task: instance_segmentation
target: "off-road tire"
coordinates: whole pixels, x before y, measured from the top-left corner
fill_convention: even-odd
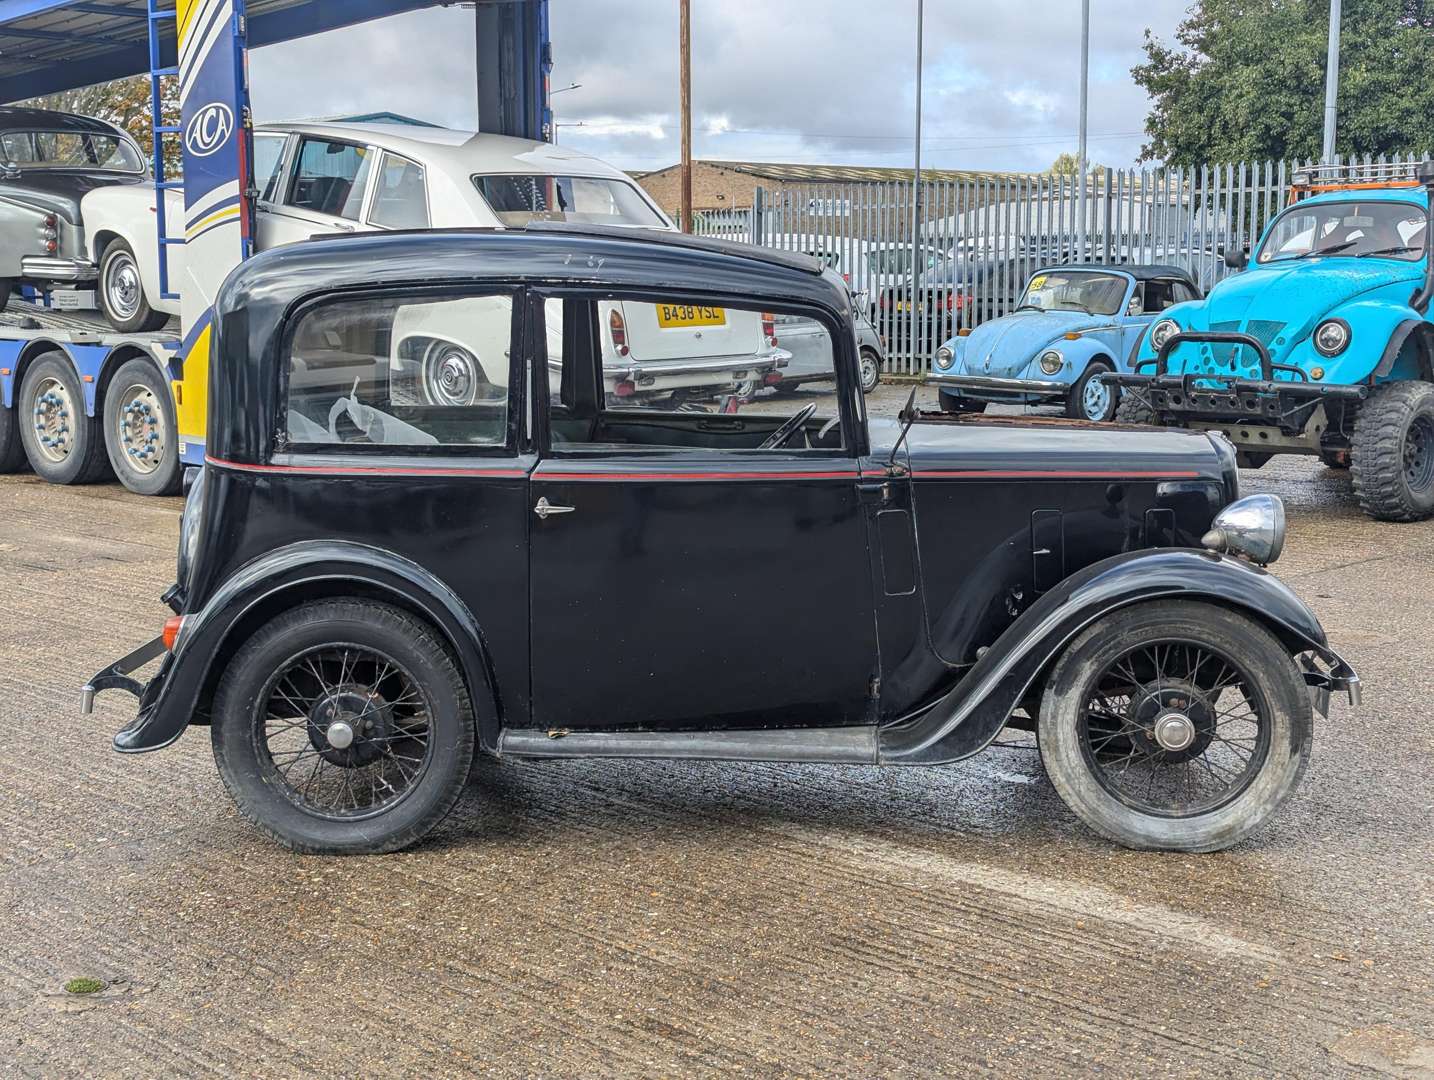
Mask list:
[[[1434,384],[1421,381],[1401,381],[1378,386],[1360,407],[1355,419],[1351,443],[1351,471],[1354,490],[1362,511],[1377,521],[1410,522],[1434,516],[1434,478],[1425,483],[1412,485],[1406,467],[1406,444],[1417,424],[1423,430],[1426,440],[1434,436]],[[1434,453],[1433,445],[1424,452]]]
[[[1114,418],[1116,422],[1124,424],[1158,426],[1160,425],[1159,417],[1144,398],[1134,393],[1123,393],[1117,405]]]
[[[14,473],[23,469],[27,462],[19,431],[19,416],[16,408],[7,408],[0,404],[0,474]],[[18,402],[18,391],[16,397]]]
[[[1050,780],[1065,803],[1091,829],[1110,840],[1135,849],[1210,852],[1231,846],[1260,828],[1294,792],[1307,766],[1312,738],[1312,708],[1308,689],[1288,651],[1266,628],[1249,617],[1215,605],[1185,600],[1143,602],[1114,612],[1083,631],[1058,659],[1045,686],[1038,722],[1039,750]],[[1185,640],[1218,649],[1245,665],[1268,712],[1271,738],[1265,761],[1248,786],[1227,803],[1208,812],[1184,817],[1155,815],[1132,808],[1107,791],[1095,777],[1081,749],[1079,716],[1090,686],[1116,657],[1145,641]]]
[[[117,261],[128,259],[133,265],[138,275],[138,262],[133,250],[126,241],[117,239],[106,246],[101,258],[97,288],[100,305],[104,315],[114,329],[123,333],[142,333],[153,332],[163,329],[170,319],[168,313],[154,310],[143,290],[142,279],[137,283],[138,293],[135,310],[127,317],[114,308],[110,295],[110,283]]]
[[[178,494],[182,483],[182,471],[173,393],[162,373],[152,361],[137,357],[122,365],[110,379],[103,405],[103,432],[108,458],[117,477],[127,489],[140,495],[159,496]],[[127,406],[125,391],[132,386],[142,386],[150,391],[158,407],[165,458],[152,472],[144,472],[133,464],[119,432],[121,410]]]
[[[1088,384],[1099,375],[1113,370],[1110,364],[1100,360],[1091,360],[1080,377],[1070,388],[1064,409],[1068,418],[1101,423],[1112,421],[1116,416],[1121,398],[1118,387],[1109,386],[1109,402],[1103,416],[1094,419],[1086,415],[1083,404],[1083,395]]]
[[[15,399],[14,415],[26,456],[34,473],[48,482],[61,485],[77,485],[94,483],[108,477],[110,469],[99,419],[85,415],[83,386],[64,353],[53,350],[42,354],[29,365]],[[53,461],[42,452],[39,436],[33,422],[40,384],[50,379],[60,382],[74,406],[67,420],[72,425],[74,446],[62,462]]]
[[[880,358],[876,350],[869,347],[860,349],[860,357],[862,364],[868,365],[861,377],[861,389],[864,394],[868,394],[874,391],[880,382]]]
[[[373,854],[400,850],[420,840],[446,816],[460,796],[473,761],[475,742],[473,711],[464,681],[447,646],[431,626],[390,605],[356,598],[318,601],[294,609],[268,622],[243,645],[226,667],[216,695],[211,734],[215,758],[224,783],[243,815],[256,827],[292,851],[314,854]],[[258,700],[270,676],[289,659],[304,650],[338,643],[375,647],[398,661],[424,686],[433,701],[431,758],[413,790],[389,809],[357,821],[336,820],[309,813],[276,788],[271,769],[260,760],[256,732],[263,704]]]

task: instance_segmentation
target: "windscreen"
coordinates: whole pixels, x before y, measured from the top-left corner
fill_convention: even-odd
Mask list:
[[[143,171],[144,165],[134,145],[118,136],[88,133],[39,131],[11,131],[0,135],[0,161],[24,169],[80,169],[138,173]]]
[[[1032,278],[1018,308],[1035,308],[1048,311],[1080,311],[1088,314],[1115,315],[1119,309],[1127,287],[1127,281],[1123,276],[1087,271],[1052,271],[1039,274]]]
[[[1384,201],[1351,201],[1296,206],[1282,215],[1272,228],[1256,259],[1258,265],[1318,256],[1365,257],[1374,256],[1414,261],[1422,257],[1426,219],[1426,210],[1411,203]]]
[[[523,174],[517,175],[489,175],[473,175],[473,182],[498,219],[505,225],[520,226],[536,221],[554,221],[583,224],[657,228],[666,228],[666,224],[632,186],[621,181],[605,178]]]

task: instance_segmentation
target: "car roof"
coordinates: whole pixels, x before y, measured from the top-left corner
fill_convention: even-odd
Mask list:
[[[1172,265],[1152,264],[1131,264],[1077,263],[1061,263],[1042,268],[1038,273],[1060,270],[1075,270],[1111,272],[1127,275],[1139,281],[1167,278],[1175,278],[1194,285],[1194,279],[1189,271]]]
[[[574,175],[617,179],[632,184],[631,177],[603,160],[554,144],[473,131],[413,125],[372,123],[299,122],[257,124],[255,132],[298,133],[374,145],[450,172],[550,175]]]
[[[1412,203],[1424,207],[1428,207],[1428,196],[1424,189],[1413,185],[1387,188],[1353,189],[1325,192],[1302,199],[1292,206],[1315,205],[1336,202],[1395,202]]]
[[[114,125],[99,119],[56,111],[33,108],[0,106],[0,131],[32,131],[36,130],[115,135],[131,138],[126,132]]]

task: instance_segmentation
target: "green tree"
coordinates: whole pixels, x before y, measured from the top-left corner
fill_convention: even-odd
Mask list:
[[[1076,154],[1069,152],[1062,152],[1047,170],[1051,175],[1073,177],[1078,175],[1079,164]],[[1104,166],[1095,162],[1088,162],[1088,176],[1103,171]]]
[[[1152,98],[1142,157],[1184,166],[1241,160],[1315,158],[1321,153],[1329,6],[1326,0],[1198,0],[1176,30],[1176,44],[1167,44],[1147,31],[1144,45],[1147,61],[1131,70],[1134,79]],[[1434,149],[1434,81],[1434,0],[1360,0],[1343,6],[1337,152],[1344,156]]]
[[[25,106],[93,117],[112,123],[129,132],[139,143],[149,161],[152,155],[151,85],[149,76],[138,76],[43,96],[20,103]],[[180,119],[178,78],[166,77],[161,83],[162,108],[165,126],[177,126]],[[176,136],[168,136],[164,142],[166,170],[171,178],[178,176],[182,165],[182,148]]]

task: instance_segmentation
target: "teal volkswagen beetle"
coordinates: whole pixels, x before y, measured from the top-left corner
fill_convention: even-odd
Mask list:
[[[1434,516],[1434,329],[1432,325],[1427,186],[1434,174],[1425,164],[1418,180],[1374,182],[1357,172],[1296,177],[1296,193],[1317,192],[1282,211],[1267,227],[1251,262],[1243,251],[1226,252],[1226,264],[1239,272],[1214,285],[1205,301],[1172,307],[1144,336],[1130,373],[1118,373],[1107,380],[1124,388],[1118,419],[1224,432],[1237,447],[1242,464],[1258,467],[1276,452],[1317,455],[1332,468],[1350,468],[1357,500],[1368,515],[1381,520],[1411,521]]]
[[[948,412],[982,411],[990,403],[1064,405],[1069,417],[1093,421],[1110,421],[1116,412],[1118,391],[1099,376],[1121,371],[1150,324],[1168,307],[1200,297],[1198,286],[1183,270],[1166,266],[1113,266],[1085,264],[1044,268],[1032,275],[1013,313],[987,322],[946,342],[938,351],[927,381],[939,387],[942,409]]]

